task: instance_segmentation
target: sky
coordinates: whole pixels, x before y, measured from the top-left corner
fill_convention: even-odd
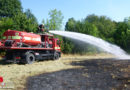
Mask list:
[[[79,20],[83,19],[87,16],[93,14],[97,15],[99,16],[104,15],[115,21],[123,21],[124,19],[125,18],[130,16],[130,0],[21,0],[22,5],[23,9],[24,12],[26,9],[30,9],[33,14],[34,14],[37,19],[39,23],[40,24],[44,18],[45,20],[50,17],[49,16],[48,14],[50,10],[56,9],[61,11],[64,17],[63,21],[63,25],[65,25],[68,20],[68,19],[73,17],[74,19]]]

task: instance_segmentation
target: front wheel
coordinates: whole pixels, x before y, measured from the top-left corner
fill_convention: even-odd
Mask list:
[[[53,57],[53,60],[58,60],[59,58],[59,53],[55,53]]]

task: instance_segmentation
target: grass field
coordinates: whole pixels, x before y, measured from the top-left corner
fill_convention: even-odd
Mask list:
[[[27,65],[11,64],[6,64],[0,63],[0,76],[3,76],[4,80],[5,83],[10,84],[8,83],[12,82],[14,86],[14,89],[12,90],[22,90],[24,89],[26,84],[26,80],[28,77],[37,75],[45,73],[53,72],[69,69],[78,68],[82,68],[82,66],[74,66],[70,64],[70,63],[78,61],[88,60],[93,59],[110,58],[114,57],[113,56],[108,54],[96,54],[94,55],[62,55],[62,56],[59,60],[53,61],[52,60],[46,61],[42,61],[36,62],[30,65],[25,64]]]

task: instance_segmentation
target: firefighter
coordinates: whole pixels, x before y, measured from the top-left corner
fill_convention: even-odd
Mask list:
[[[44,31],[44,24],[40,24],[38,27],[38,33],[43,33]]]

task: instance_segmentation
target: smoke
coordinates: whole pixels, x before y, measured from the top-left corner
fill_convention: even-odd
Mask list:
[[[102,49],[102,50],[112,54],[116,56],[117,58],[122,59],[130,59],[130,56],[123,50],[118,46],[107,42],[103,40],[100,38],[95,37],[90,35],[73,32],[65,31],[57,31],[51,30],[53,31],[48,31],[51,33],[63,36],[69,38],[78,40],[83,42],[88,43],[97,47],[98,48]]]

